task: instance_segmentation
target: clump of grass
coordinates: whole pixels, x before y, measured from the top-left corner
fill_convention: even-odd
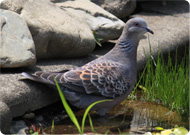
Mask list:
[[[57,82],[55,78],[54,80],[59,93],[61,100],[66,111],[68,115],[77,128],[80,134],[83,134],[84,132],[84,128],[85,122],[87,115],[89,116],[90,124],[92,131],[95,132],[93,126],[92,121],[90,115],[88,115],[89,112],[91,108],[95,105],[99,103],[108,101],[112,101],[111,99],[105,100],[103,100],[97,101],[90,105],[86,110],[83,116],[82,122],[82,126],[80,127],[79,123],[75,115],[70,107],[67,102],[60,88],[60,87]]]
[[[167,61],[165,61],[163,54],[159,52],[158,56],[156,61],[152,56],[152,61],[148,61],[146,66],[143,72],[145,72],[140,81],[140,86],[143,90],[143,98],[148,101],[152,101],[154,102],[161,103],[166,106],[168,106],[173,110],[175,110],[181,114],[187,116],[189,116],[189,74],[188,59],[187,54],[185,51],[184,56],[180,62],[177,61],[177,50],[176,53],[176,57],[174,62],[172,62],[172,59],[169,52]]]

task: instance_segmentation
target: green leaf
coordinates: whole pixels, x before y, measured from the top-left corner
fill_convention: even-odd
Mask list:
[[[93,30],[93,34],[96,42],[100,47],[102,47],[101,43],[100,43],[103,39],[99,37],[97,36],[99,35],[97,35],[95,30]]]
[[[76,118],[75,114],[73,112],[69,106],[60,88],[60,87],[55,78],[54,79],[55,83],[59,93],[61,100],[66,111],[68,115],[77,128],[80,134],[82,133],[80,127],[80,126],[77,119]]]
[[[39,133],[37,132],[35,132],[31,135],[39,135]]]
[[[173,134],[174,133],[177,135],[184,135],[188,134],[188,130],[187,129],[183,127],[178,127],[180,128],[174,128]]]
[[[160,127],[155,127],[156,130],[164,130],[164,128]]]

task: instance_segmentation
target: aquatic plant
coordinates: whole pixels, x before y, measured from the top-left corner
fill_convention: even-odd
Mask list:
[[[131,97],[135,97],[135,93],[138,86],[143,92],[142,100],[151,101],[155,102],[160,103],[171,108],[171,110],[175,110],[179,113],[184,116],[189,116],[189,75],[188,58],[189,58],[186,51],[185,50],[184,55],[180,62],[178,59],[178,53],[176,48],[176,50],[175,59],[172,59],[170,52],[167,56],[166,60],[165,57],[161,52],[158,52],[157,59],[154,58],[151,54],[151,46],[149,42],[150,49],[150,52],[149,59],[145,67],[135,88],[135,90],[132,94]]]
[[[185,55],[179,63],[177,60],[177,51],[176,54],[176,58],[174,63],[173,65],[172,60],[169,52],[168,56],[167,65],[162,54],[160,52],[158,55],[157,60],[149,61],[148,60],[147,66],[145,70],[146,74],[143,77],[141,81],[141,85],[144,87],[143,94],[144,99],[150,101],[161,103],[166,106],[168,106],[173,110],[175,110],[181,114],[189,115],[189,72],[188,63],[187,65],[188,60],[185,52]]]
[[[171,111],[175,110],[176,111],[186,118],[189,117],[189,66],[188,65],[189,61],[188,52],[186,51],[188,47],[185,48],[185,52],[182,54],[185,56],[181,57],[179,56],[178,49],[176,49],[175,52],[170,50],[167,56],[162,53],[162,51],[158,51],[157,57],[155,59],[151,54],[152,54],[151,49],[151,44],[148,36],[148,39],[150,51],[150,55],[146,55],[147,62],[142,73],[138,76],[139,79],[134,89],[131,94],[130,94],[128,99],[133,100],[137,100],[137,90],[139,87],[142,91],[141,101],[142,100],[149,101],[163,104],[163,105],[171,108]]]

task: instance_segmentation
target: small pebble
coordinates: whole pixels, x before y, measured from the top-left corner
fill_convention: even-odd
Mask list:
[[[10,133],[13,134],[27,134],[25,132],[26,128],[27,130],[28,128],[26,124],[23,120],[18,120],[20,121],[14,121],[13,120],[12,125],[10,129]]]
[[[31,112],[29,113],[28,113],[22,116],[24,117],[21,118],[27,119],[30,120],[28,119],[33,119],[35,116],[35,114]]]

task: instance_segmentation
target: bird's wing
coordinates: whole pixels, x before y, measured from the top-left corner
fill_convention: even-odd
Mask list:
[[[92,64],[91,63],[84,66],[75,70],[67,71],[69,72],[64,73],[62,77],[60,78],[59,83],[62,83],[67,87],[73,90],[77,91],[77,86],[79,92],[84,92],[88,94],[92,94],[102,95],[107,97],[114,98],[121,95],[127,91],[130,87],[130,81],[126,74],[126,71],[124,71],[124,67],[122,67],[122,65],[118,63],[108,62],[104,62],[100,63],[96,63]]]
[[[33,80],[38,81],[44,83],[54,84],[54,77],[58,82],[58,83],[70,89],[70,90],[82,93],[91,94],[101,95],[106,97],[113,98],[117,97],[123,94],[131,87],[130,80],[127,76],[126,73],[127,73],[124,69],[121,64],[117,63],[109,62],[103,62],[101,63],[95,63],[93,64],[91,63],[79,68],[65,72],[66,73],[57,73],[37,72],[33,75],[28,75],[27,77]]]

